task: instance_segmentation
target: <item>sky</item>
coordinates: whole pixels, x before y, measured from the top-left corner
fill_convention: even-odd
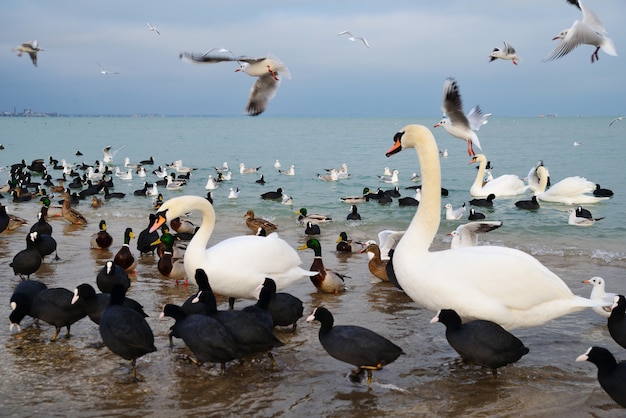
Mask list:
[[[4,2],[0,18],[0,112],[28,109],[38,112],[91,115],[155,114],[160,115],[242,115],[254,78],[236,71],[236,62],[194,66],[178,59],[182,51],[202,53],[211,48],[226,48],[238,55],[262,57],[270,53],[281,59],[290,70],[291,79],[283,79],[277,93],[262,116],[299,116],[436,117],[441,115],[442,86],[447,76],[457,79],[466,112],[475,104],[494,115],[516,117],[553,113],[565,116],[614,116],[626,114],[626,2],[622,0],[585,0],[585,5],[598,15],[618,51],[617,58],[600,51],[599,62],[591,63],[592,46],[582,45],[558,61],[540,62],[558,42],[551,39],[583,16],[579,10],[564,0],[333,1],[181,0],[176,2],[134,1],[21,0]],[[502,47],[504,40],[515,47],[523,62],[516,66],[509,61],[489,61],[488,56],[494,47]],[[37,69],[26,55],[19,57],[10,49],[36,38],[43,51],[39,53]],[[336,34],[346,29],[369,40],[370,48]],[[149,30],[147,22],[158,28],[161,36]],[[103,76],[99,64],[111,73]]]

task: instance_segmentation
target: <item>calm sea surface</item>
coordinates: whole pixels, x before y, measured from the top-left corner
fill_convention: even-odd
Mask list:
[[[424,119],[231,117],[123,118],[62,118],[0,118],[0,166],[50,157],[88,165],[102,159],[105,145],[119,150],[112,164],[123,166],[125,156],[135,163],[152,156],[155,162],[145,179],[115,180],[115,191],[128,193],[123,200],[111,200],[96,210],[86,200],[75,207],[90,221],[86,227],[75,227],[62,220],[52,220],[60,261],[47,260],[34,277],[50,286],[72,289],[82,282],[95,284],[96,273],[123,243],[123,230],[130,226],[137,234],[147,226],[153,198],[133,196],[133,191],[157,179],[150,171],[179,159],[196,169],[184,191],[161,191],[166,199],[184,194],[206,195],[205,185],[214,168],[228,162],[233,177],[213,192],[218,225],[208,245],[229,237],[250,233],[242,217],[248,209],[278,225],[280,235],[295,248],[307,242],[302,227],[297,225],[295,211],[302,207],[333,216],[334,222],[322,226],[321,242],[324,265],[348,275],[346,292],[339,295],[319,294],[307,278],[285,289],[304,301],[306,315],[322,304],[334,314],[336,323],[362,325],[378,332],[402,347],[407,354],[374,375],[372,387],[349,382],[346,376],[352,367],[328,356],[317,340],[318,324],[300,321],[296,332],[276,331],[285,346],[274,351],[278,367],[273,369],[264,356],[245,364],[232,363],[223,377],[214,365],[193,366],[177,358],[187,351],[180,339],[170,349],[167,336],[172,320],[157,318],[164,303],[181,303],[196,287],[177,285],[158,274],[155,257],[142,256],[128,295],[144,304],[158,351],[137,361],[142,383],[129,383],[129,364],[106,349],[93,346],[100,340],[97,326],[86,317],[72,326],[72,338],[49,342],[54,327],[25,318],[19,333],[0,326],[1,416],[173,416],[400,416],[617,416],[624,413],[597,384],[595,365],[573,361],[591,345],[602,345],[624,360],[626,354],[609,336],[605,320],[589,310],[563,317],[537,328],[513,330],[531,351],[516,364],[502,368],[497,378],[477,367],[447,365],[457,356],[445,339],[442,324],[428,324],[434,313],[421,308],[398,290],[369,274],[366,255],[341,256],[335,252],[336,239],[342,230],[355,240],[376,239],[379,230],[404,230],[415,213],[414,208],[370,202],[358,204],[361,222],[345,221],[350,208],[338,198],[362,193],[363,187],[392,189],[378,178],[386,167],[400,170],[399,189],[403,196],[413,196],[411,176],[420,169],[413,151],[386,158],[394,134],[409,122],[432,126],[438,120]],[[626,170],[626,125],[618,122],[608,129],[609,118],[493,118],[478,132],[484,153],[493,165],[493,175],[515,174],[523,178],[540,159],[549,168],[552,183],[577,174],[616,192],[612,199],[584,207],[603,220],[588,229],[567,225],[567,204],[545,204],[536,212],[518,211],[513,202],[530,196],[496,199],[493,210],[480,209],[491,220],[503,220],[503,227],[480,238],[480,242],[513,247],[531,253],[562,278],[577,295],[588,296],[591,289],[580,281],[597,275],[605,278],[608,292],[626,293]],[[448,158],[442,158],[442,183],[451,193],[441,201],[457,207],[470,199],[469,189],[476,175],[475,165],[469,165],[465,144],[439,128],[433,130],[441,150],[448,149]],[[33,202],[15,204],[5,195],[1,202],[9,212],[29,220],[29,226],[0,234],[0,265],[4,266],[0,286],[1,314],[8,319],[10,295],[19,281],[8,265],[16,253],[25,247],[24,239],[41,206]],[[89,250],[89,238],[103,218],[115,240],[110,252]],[[451,245],[447,234],[464,221],[446,221],[442,209],[442,222],[432,249],[443,249]],[[347,162],[350,177],[336,182],[322,182],[316,175]],[[261,193],[280,188],[293,197],[293,206],[259,199]],[[241,162],[247,167],[260,167],[267,184],[256,184],[259,175],[238,173]],[[296,176],[281,176],[273,166],[278,158],[284,170],[294,164]],[[313,262],[313,252],[299,251],[305,269]],[[240,189],[239,199],[227,199],[230,187]],[[7,170],[0,172],[0,183],[9,179]],[[56,180],[62,173],[50,170]],[[253,303],[240,300],[238,307]],[[189,217],[199,223],[197,213]]]

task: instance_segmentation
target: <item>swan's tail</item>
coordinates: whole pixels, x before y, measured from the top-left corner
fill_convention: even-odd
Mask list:
[[[595,307],[599,307],[601,308],[605,306],[606,306],[606,302],[600,301],[595,301],[584,297],[576,296],[575,297],[574,302],[575,306],[578,306],[582,308],[591,307],[591,308]]]

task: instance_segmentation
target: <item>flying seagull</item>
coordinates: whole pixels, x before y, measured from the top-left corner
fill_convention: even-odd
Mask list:
[[[105,69],[101,64],[97,63],[97,64],[101,69],[100,73],[103,75],[114,74],[119,74],[119,72],[111,72]]]
[[[152,25],[148,22],[147,21],[147,25],[150,31],[152,31],[156,32],[157,35],[160,35],[160,33],[158,29],[154,26]]]
[[[505,41],[504,42],[504,47],[502,50],[498,48],[494,48],[492,52],[489,56],[491,62],[499,58],[505,60],[512,60],[513,64],[516,65],[523,60],[517,56],[514,48]]]
[[[276,93],[280,83],[279,74],[281,77],[291,78],[288,68],[276,57],[269,53],[267,57],[253,58],[245,56],[234,56],[231,51],[223,48],[214,48],[201,55],[186,52],[180,53],[180,59],[184,61],[192,63],[209,64],[230,61],[235,61],[240,64],[235,72],[243,72],[257,79],[251,90],[246,107],[246,113],[251,116],[257,116],[265,111],[269,101]],[[221,53],[230,51],[231,55],[225,55],[213,54],[214,51]]]
[[[348,37],[348,40],[355,42],[357,40],[361,40],[366,47],[369,48],[370,46],[367,40],[363,37],[355,37],[351,32],[346,30],[339,33],[338,32],[338,36],[345,35],[349,36]]]
[[[474,131],[478,131],[481,126],[487,123],[487,119],[491,114],[483,115],[482,111],[478,105],[474,106],[467,115],[464,114],[462,101],[458,86],[456,82],[453,78],[447,78],[444,83],[443,92],[443,101],[442,110],[448,116],[433,126],[436,127],[441,126],[451,135],[467,142],[468,148],[468,154],[471,156],[475,155],[473,148],[474,145],[481,149],[480,142],[477,135]]]
[[[610,127],[612,125],[616,122],[618,121],[622,121],[624,118],[624,116],[619,116],[611,120],[608,126]]]
[[[567,2],[579,8],[582,12],[582,21],[575,20],[571,27],[560,32],[553,40],[561,39],[559,43],[542,61],[546,62],[563,57],[569,53],[578,46],[582,44],[587,44],[597,47],[590,57],[592,63],[599,59],[598,52],[601,48],[608,54],[614,56],[618,56],[615,47],[611,39],[606,36],[606,31],[597,15],[591,10],[583,5],[582,0],[567,0]]]
[[[28,53],[34,66],[37,67],[37,52],[45,50],[39,47],[37,40],[35,40],[30,42],[24,43],[17,47],[12,49],[13,52],[17,52],[17,56],[21,57],[23,53]]]

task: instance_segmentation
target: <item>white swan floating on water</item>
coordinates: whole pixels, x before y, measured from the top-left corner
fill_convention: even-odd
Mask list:
[[[251,235],[239,236],[226,239],[207,248],[207,244],[214,229],[216,217],[213,207],[204,197],[187,195],[170,199],[161,206],[150,232],[157,229],[165,222],[194,211],[200,212],[202,216],[202,223],[187,247],[184,258],[185,271],[188,277],[195,277],[195,270],[201,268],[207,273],[211,287],[215,293],[232,298],[258,299],[259,285],[268,277],[274,280],[279,290],[300,279],[317,274],[300,268],[302,262],[296,250],[274,232],[266,237]]]
[[[532,256],[517,249],[495,246],[468,247],[432,252],[429,248],[439,228],[441,208],[441,175],[437,144],[432,134],[426,127],[419,125],[408,125],[395,135],[393,147],[386,152],[387,157],[407,148],[414,148],[417,152],[422,179],[422,199],[414,217],[395,250],[393,264],[398,281],[406,293],[417,303],[435,312],[441,309],[455,309],[464,320],[475,318],[493,321],[509,329],[541,325],[552,319],[589,307],[600,306],[598,302],[574,295],[562,280]]]

